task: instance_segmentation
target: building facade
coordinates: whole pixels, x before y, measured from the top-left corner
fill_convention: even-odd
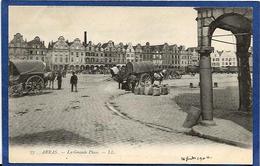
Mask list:
[[[9,54],[9,58],[10,60],[17,59],[24,60],[28,59],[28,53],[27,44],[26,40],[24,40],[22,35],[20,33],[16,33],[18,34],[15,34],[13,39],[10,42],[8,46],[9,50],[8,48],[9,53],[7,54]]]
[[[47,52],[47,48],[46,48],[43,40],[42,42],[38,36],[35,37],[35,38],[27,43],[27,50],[28,54],[27,59],[32,60],[40,60],[44,62],[48,61],[47,60],[47,56],[46,58]]]
[[[39,37],[35,37],[32,41],[26,42],[21,34],[17,33],[9,44],[9,58],[41,60],[47,63],[48,66],[53,70],[87,70],[102,67],[111,67],[117,65],[121,66],[129,62],[151,61],[161,68],[175,68],[180,69],[192,65],[198,66],[199,57],[195,47],[186,49],[185,46],[170,45],[166,43],[159,45],[152,45],[148,42],[144,45],[138,44],[134,46],[130,43],[126,44],[120,43],[116,44],[111,40],[105,43],[101,43],[95,44],[90,41],[87,42],[86,32],[84,32],[84,40],[82,43],[79,37],[70,42],[61,35],[56,42],[51,41],[46,49],[43,41],[41,41]]]
[[[232,51],[225,51],[221,50],[223,51],[215,51],[210,54],[211,58],[211,66],[214,68],[220,68],[233,67],[237,67],[237,62],[236,53]]]

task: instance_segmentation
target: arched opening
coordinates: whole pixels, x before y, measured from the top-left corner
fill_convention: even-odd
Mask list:
[[[249,63],[249,53],[248,51],[250,46],[252,29],[252,9],[248,8],[242,8],[238,9],[234,8],[230,8],[229,10],[225,10],[225,8],[197,8],[198,14],[197,20],[198,24],[198,51],[200,55],[200,96],[202,115],[202,119],[204,124],[214,124],[213,119],[213,96],[212,75],[212,71],[210,55],[213,50],[212,43],[215,39],[213,34],[217,28],[229,31],[235,36],[236,40],[236,52],[238,71],[239,104],[239,110],[244,111],[252,111],[252,91],[250,70]]]
[[[53,65],[53,70],[56,70],[54,71],[58,70],[58,65]]]
[[[213,35],[217,28],[219,28],[230,32],[235,36],[236,40],[235,44],[236,48],[236,59],[237,63],[236,63],[238,75],[239,98],[239,107],[238,109],[242,111],[251,111],[252,109],[252,105],[251,98],[252,93],[251,78],[249,62],[249,55],[248,51],[251,43],[251,21],[239,14],[233,13],[229,14],[224,14],[210,24],[209,32],[210,40],[210,42],[211,46],[213,41],[219,41],[215,39],[214,40],[214,35]],[[229,59],[225,58],[226,62],[224,62],[225,67],[227,71],[229,71],[233,65],[234,61],[230,62]],[[226,44],[231,44],[231,42],[226,42]]]
[[[74,71],[73,70],[75,69],[74,66],[75,65],[70,65],[70,70]]]
[[[80,70],[85,70],[85,69],[84,65],[81,65],[80,68]]]
[[[59,70],[63,70],[63,65],[59,65]]]

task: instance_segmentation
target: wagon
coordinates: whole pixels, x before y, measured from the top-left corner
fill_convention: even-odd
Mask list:
[[[167,72],[166,73],[164,78],[167,79],[181,79],[183,74],[182,72],[175,69],[169,69],[165,71]]]
[[[128,62],[125,67],[125,70],[124,79],[126,79],[130,89],[133,88],[131,84],[134,78],[136,85],[146,86],[150,86],[154,81],[154,73],[161,71],[157,66],[153,64],[153,62],[148,61],[144,61],[142,62]]]
[[[31,93],[37,94],[41,93],[45,85],[45,81],[44,76],[46,64],[40,61],[33,61],[17,60],[15,61],[9,61],[9,94],[10,96],[17,95],[22,96],[25,92],[26,94]]]

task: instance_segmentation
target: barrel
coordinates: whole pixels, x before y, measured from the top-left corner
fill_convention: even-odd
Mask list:
[[[145,87],[144,92],[145,95],[153,95],[153,87],[151,86],[147,86],[149,87]]]
[[[142,86],[140,88],[140,95],[144,95],[145,93],[145,88],[146,87]]]
[[[167,95],[168,93],[168,87],[167,89],[166,85],[163,85],[161,88],[161,95]]]
[[[136,87],[134,90],[134,94],[136,95],[140,95],[140,87]]]
[[[153,96],[160,96],[160,93],[161,89],[157,87],[153,87]]]

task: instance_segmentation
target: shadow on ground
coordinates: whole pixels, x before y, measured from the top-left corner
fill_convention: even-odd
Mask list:
[[[14,137],[10,137],[10,139],[9,140],[11,145],[39,145],[37,144],[46,145],[80,145],[97,146],[98,144],[97,142],[88,138],[83,137],[78,134],[62,129],[58,129],[60,130],[54,130],[42,132],[35,133],[22,135]]]
[[[213,92],[213,105],[214,109],[213,113],[214,117],[233,121],[234,122],[248,130],[251,131],[253,127],[252,114],[251,112],[244,112],[238,111],[239,99],[238,88],[236,87],[228,87],[224,89],[214,89]],[[198,93],[185,93],[177,96],[174,99],[178,105],[182,108],[183,111],[188,112],[190,107],[193,106],[200,108],[200,94]]]
[[[45,92],[37,93],[38,94],[32,93],[25,93],[21,95],[14,95],[8,97],[14,98],[18,98],[26,96],[39,96],[49,94],[54,92],[51,91],[43,91]]]

